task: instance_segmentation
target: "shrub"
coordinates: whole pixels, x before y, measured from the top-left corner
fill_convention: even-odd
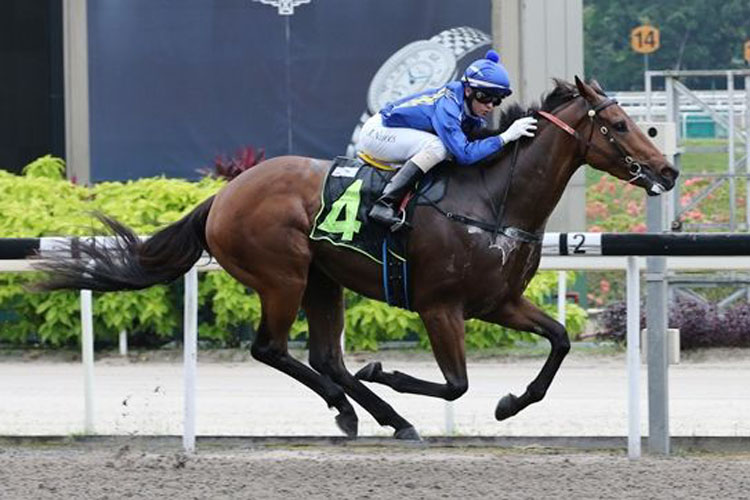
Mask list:
[[[22,174],[28,177],[54,179],[58,180],[64,177],[66,168],[64,160],[50,155],[45,155],[25,166],[22,171]]]
[[[600,329],[595,336],[604,339],[609,339],[623,343],[626,341],[627,321],[627,304],[623,301],[618,301],[608,305],[601,313],[598,320]],[[640,314],[640,328],[645,328],[645,308],[641,303]]]
[[[728,346],[737,347],[750,347],[750,303],[746,302],[741,302],[734,305],[723,313],[720,324],[723,337],[725,338]]]
[[[23,177],[0,171],[0,234],[4,237],[33,237],[102,234],[103,228],[88,214],[93,210],[100,210],[130,225],[139,234],[146,235],[163,226],[182,217],[198,203],[217,191],[225,182],[206,178],[197,183],[159,178],[125,182],[107,182],[91,187],[77,186],[61,177],[65,169],[63,160],[47,156],[35,161],[25,167]],[[23,285],[36,277],[31,273],[0,273],[0,342],[19,344],[30,342],[51,346],[76,345],[80,333],[79,294],[75,292],[56,292],[44,294],[33,294],[25,291]],[[144,332],[156,342],[170,337],[181,322],[181,312],[175,286],[160,286],[137,292],[123,292],[95,295],[94,316],[97,341],[114,342],[122,327],[134,332]]]
[[[668,327],[679,328],[681,349],[686,350],[704,347],[737,347],[750,346],[750,304],[746,302],[739,303],[724,311],[719,311],[716,303],[706,303],[696,300],[680,298],[669,303],[668,318]],[[613,339],[624,344],[626,338],[626,302],[616,302],[606,307],[600,317],[600,331],[597,337]],[[640,329],[646,328],[646,311],[645,304],[641,303]]]
[[[716,347],[728,345],[720,325],[720,319],[716,305],[711,303],[707,303],[691,299],[679,298],[669,304],[668,321],[669,328],[680,328],[680,339],[681,349],[687,350],[702,347]]]

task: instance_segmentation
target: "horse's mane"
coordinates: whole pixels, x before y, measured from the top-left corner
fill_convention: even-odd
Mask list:
[[[541,110],[549,112],[574,98],[578,95],[578,88],[573,84],[560,79],[554,78],[555,88],[542,96],[541,105],[537,104],[532,104],[527,110],[516,103],[512,104],[506,109],[501,112],[498,129],[501,131],[505,130],[516,120],[522,117],[531,115],[535,111]]]
[[[554,89],[549,92],[542,95],[541,104],[533,104],[528,108],[525,109],[516,103],[510,105],[501,112],[498,128],[494,129],[493,133],[499,133],[505,130],[516,120],[525,116],[531,116],[535,112],[540,110],[551,112],[563,104],[573,99],[579,95],[576,85],[557,78],[553,78],[555,85]],[[496,163],[498,159],[507,155],[512,148],[503,148],[500,150],[479,161],[478,164],[483,165],[490,165]],[[521,144],[528,143],[526,138],[521,138]]]

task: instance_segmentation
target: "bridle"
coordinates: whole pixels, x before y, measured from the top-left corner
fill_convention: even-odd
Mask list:
[[[551,113],[539,110],[537,113],[576,139],[579,145],[583,144],[583,153],[578,157],[583,164],[590,149],[595,149],[606,157],[613,158],[612,153],[592,142],[594,132],[597,128],[607,141],[615,147],[620,156],[619,160],[624,162],[632,178],[627,181],[631,184],[644,177],[643,169],[644,165],[648,166],[648,162],[635,160],[616,139],[611,133],[608,126],[599,116],[599,112],[618,103],[615,99],[607,97],[595,106],[590,106],[586,114],[591,124],[588,138],[584,138],[577,130],[566,123],[553,114],[565,108],[575,100],[571,100]],[[581,97],[578,93],[575,97]]]

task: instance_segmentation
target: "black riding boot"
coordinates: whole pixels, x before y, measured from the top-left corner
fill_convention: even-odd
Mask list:
[[[424,173],[416,164],[411,161],[407,161],[390,180],[384,189],[383,193],[373,206],[369,213],[370,218],[382,224],[393,226],[396,230],[403,221],[397,216],[396,212],[398,205],[406,194],[422,177]]]

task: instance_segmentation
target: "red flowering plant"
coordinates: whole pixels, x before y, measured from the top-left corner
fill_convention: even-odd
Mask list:
[[[587,192],[587,203],[586,210],[588,230],[594,232],[645,232],[645,199],[642,189],[631,184],[624,183],[608,176],[601,176],[599,180],[588,187]]]
[[[641,188],[620,181],[605,175],[595,179],[590,179],[587,191],[586,217],[587,221],[587,230],[591,232],[645,232],[646,228],[645,219],[645,197]],[[586,295],[589,307],[602,307],[615,300],[621,300],[624,295],[624,286],[620,271],[609,271],[605,272],[586,272]]]
[[[221,154],[216,156],[211,167],[198,170],[202,175],[231,180],[252,167],[265,160],[265,149],[248,146],[240,149],[231,156],[226,156]]]

